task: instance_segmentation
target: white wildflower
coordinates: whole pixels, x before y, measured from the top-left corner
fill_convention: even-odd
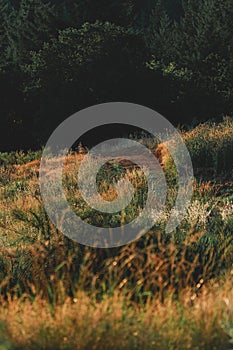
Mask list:
[[[207,219],[212,211],[214,206],[214,205],[211,206],[209,202],[203,203],[197,200],[196,199],[195,201],[193,201],[187,211],[187,219],[191,224],[196,223],[194,224],[204,225],[207,223]]]
[[[228,217],[233,216],[233,203],[229,201],[227,201],[224,206],[220,208],[220,213],[222,217],[222,220],[225,221]]]

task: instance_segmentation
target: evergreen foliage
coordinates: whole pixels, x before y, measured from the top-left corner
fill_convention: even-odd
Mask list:
[[[144,104],[155,109],[171,120],[174,124],[181,123],[189,124],[194,120],[205,120],[209,118],[219,118],[224,115],[233,113],[233,96],[232,92],[233,70],[233,0],[143,0],[102,0],[98,1],[90,0],[0,0],[0,85],[1,101],[0,108],[2,127],[4,133],[0,149],[36,147],[45,140],[49,131],[72,112],[96,103],[120,100]],[[21,135],[26,134],[29,141],[23,143]]]

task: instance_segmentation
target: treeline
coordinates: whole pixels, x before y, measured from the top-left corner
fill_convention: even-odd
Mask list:
[[[36,148],[45,143],[49,135],[57,125],[71,114],[81,109],[98,103],[114,101],[126,101],[145,105],[158,111],[174,123],[190,124],[211,118],[221,118],[222,115],[233,114],[233,92],[232,88],[233,76],[233,0],[152,0],[30,0],[0,0],[0,110],[2,135],[0,145],[0,151],[5,150]]]

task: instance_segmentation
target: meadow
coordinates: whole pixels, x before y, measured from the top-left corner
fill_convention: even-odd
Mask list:
[[[38,173],[42,151],[0,153],[0,346],[0,350],[21,349],[104,349],[214,350],[233,349],[233,156],[233,118],[227,117],[220,123],[203,123],[188,131],[179,130],[188,149],[193,163],[195,179],[192,201],[186,216],[172,235],[165,232],[166,223],[177,192],[177,176],[172,158],[161,145],[152,142],[152,148],[162,165],[169,185],[165,211],[158,221],[145,236],[123,247],[107,249],[96,249],[83,246],[69,239],[56,229],[46,214],[40,195]],[[69,203],[73,209],[82,219],[97,225],[122,226],[136,216],[144,203],[147,192],[146,180],[141,169],[129,165],[125,171],[124,164],[109,163],[104,166],[97,179],[98,189],[104,198],[110,200],[115,198],[114,184],[123,174],[132,182],[136,190],[132,203],[123,212],[110,216],[96,212],[85,204],[79,193],[76,174],[86,150],[71,152],[67,159],[63,174],[63,181]],[[147,145],[152,141],[142,137],[139,141]]]

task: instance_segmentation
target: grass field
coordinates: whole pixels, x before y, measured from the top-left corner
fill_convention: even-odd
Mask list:
[[[145,236],[126,246],[108,249],[96,249],[82,246],[62,235],[53,225],[47,216],[40,196],[38,175],[40,152],[0,153],[0,268],[0,350],[17,349],[151,349],[172,350],[233,349],[233,158],[233,118],[225,118],[221,124],[204,124],[181,134],[188,148],[193,162],[195,178],[192,202],[185,218],[173,234],[165,234],[165,228],[177,191],[176,173],[172,159],[162,145],[154,145],[154,152],[162,163],[169,187],[165,211],[158,222]],[[111,216],[101,214],[86,206],[80,195],[76,178],[77,170],[85,154],[72,153],[68,156],[63,175],[63,180],[68,200],[74,211],[86,221],[99,225],[124,225],[135,217],[145,201],[147,190],[146,180],[141,170],[128,166],[126,171],[118,164],[107,164],[102,170],[97,181],[99,191],[106,200],[115,199],[114,182],[123,174],[127,176],[136,188],[136,194],[131,204],[122,213]],[[149,141],[141,139],[146,145]]]

